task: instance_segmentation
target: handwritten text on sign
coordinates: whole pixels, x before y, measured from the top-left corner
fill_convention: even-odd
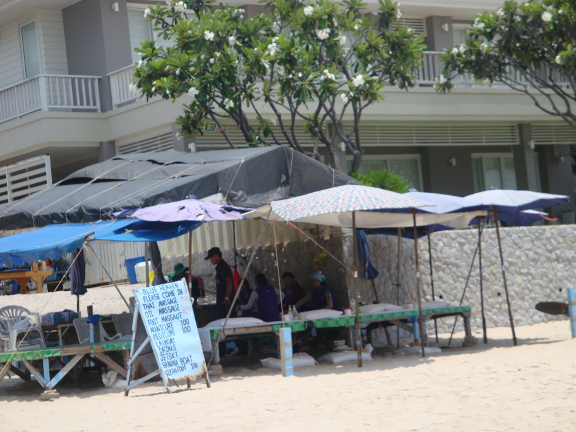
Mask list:
[[[188,291],[183,281],[148,287],[135,291],[141,315],[151,342],[159,367],[167,379],[182,379],[188,377],[195,377],[204,372],[204,359],[200,340]]]

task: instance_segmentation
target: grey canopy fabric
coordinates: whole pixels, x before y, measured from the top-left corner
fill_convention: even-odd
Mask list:
[[[106,161],[86,167],[72,174],[55,186],[26,198],[0,207],[0,226],[4,229],[13,229],[53,224],[91,222],[108,219],[115,212],[181,200],[193,195],[201,199],[221,193],[228,203],[236,206],[256,208],[276,200],[281,200],[336,186],[359,183],[355,180],[310,157],[286,147],[279,146],[191,153],[174,151],[120,155]]]

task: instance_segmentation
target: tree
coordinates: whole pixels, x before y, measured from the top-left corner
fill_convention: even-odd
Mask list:
[[[443,55],[443,74],[437,78],[435,88],[441,92],[449,91],[453,86],[454,79],[460,74],[470,73],[477,81],[500,82],[517,91],[528,95],[539,109],[550,115],[560,117],[571,126],[576,128],[576,39],[576,2],[563,0],[536,0],[518,4],[514,1],[507,1],[493,14],[484,13],[477,16],[471,28],[467,33],[466,42]]]
[[[410,188],[408,182],[396,174],[386,170],[378,170],[370,172],[366,175],[355,173],[352,176],[363,184],[367,186],[379,188],[399,193],[404,193],[408,192]]]
[[[333,166],[341,169],[334,147],[342,142],[354,157],[351,172],[358,170],[363,152],[360,135],[360,122],[364,109],[383,99],[382,91],[385,83],[405,89],[415,85],[414,73],[422,57],[423,37],[414,35],[411,28],[398,25],[398,19],[401,15],[397,4],[389,0],[380,0],[379,14],[368,14],[360,0],[344,0],[341,4],[327,0],[320,0],[314,4],[291,0],[268,0],[264,3],[268,13],[245,18],[242,9],[226,6],[219,9],[212,8],[209,1],[190,0],[177,3],[169,1],[167,6],[148,7],[145,13],[160,36],[174,41],[174,48],[157,47],[153,41],[146,41],[138,51],[142,55],[134,74],[134,84],[147,99],[157,95],[174,101],[186,93],[192,97],[192,101],[184,104],[184,113],[177,121],[184,136],[202,135],[207,122],[214,122],[229,145],[235,147],[227,132],[224,120],[231,119],[241,132],[245,142],[252,146],[289,144],[295,150],[305,152],[295,130],[301,122],[314,140],[313,157],[319,158],[319,144],[325,145]],[[347,127],[343,121],[351,117],[352,121]]]

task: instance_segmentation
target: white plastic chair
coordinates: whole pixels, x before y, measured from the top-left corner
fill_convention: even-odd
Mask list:
[[[7,306],[0,309],[0,337],[4,345],[4,351],[7,351],[8,345],[11,351],[18,347],[20,351],[27,349],[45,348],[45,343],[43,333],[37,314],[32,312],[25,308],[20,306]],[[19,328],[13,328],[14,325],[28,318],[31,325],[27,326],[16,326]],[[19,340],[20,334],[25,334],[25,340]]]
[[[133,315],[130,313],[124,313],[120,314],[112,315],[112,320],[114,324],[115,331],[122,336],[132,335],[132,329]]]

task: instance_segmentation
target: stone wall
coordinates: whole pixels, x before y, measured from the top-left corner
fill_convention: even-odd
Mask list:
[[[263,272],[267,277],[271,285],[278,287],[278,271],[281,275],[287,271],[294,273],[297,282],[301,284],[306,291],[310,288],[309,278],[315,271],[314,257],[322,251],[319,247],[309,240],[301,242],[294,242],[277,245],[277,251],[275,246],[266,246],[258,249],[251,267],[253,271],[249,273],[248,278],[253,287],[255,273]],[[327,279],[327,283],[331,288],[340,307],[349,307],[347,283],[344,268],[329,256],[325,263],[320,265],[321,270]],[[214,266],[208,260],[204,260],[206,253],[193,255],[192,273],[202,277],[207,290],[215,292]],[[343,262],[343,247],[341,238],[324,239],[317,242],[338,259]],[[174,266],[178,261],[188,267],[188,255],[168,257],[163,259],[164,274],[170,274]],[[232,266],[234,262],[233,251],[223,251],[223,258]],[[239,249],[240,254],[248,261],[253,248]],[[243,274],[244,266],[239,260],[238,265],[240,274]],[[276,265],[276,255],[280,257],[279,270]]]
[[[553,301],[566,302],[566,287],[576,285],[576,224],[501,229],[506,275],[515,325],[522,326],[566,318],[544,314],[535,310],[535,304],[542,301]],[[459,305],[477,242],[478,234],[476,230],[434,232],[431,237],[435,298]],[[482,238],[483,281],[485,313],[488,328],[509,325],[497,238],[495,229],[485,229]],[[393,284],[397,283],[398,255],[398,240],[396,236],[370,235],[368,238],[373,264],[381,273],[375,281],[380,302],[397,303],[397,288]],[[400,271],[401,293],[403,303],[410,302],[417,304],[413,240],[401,239]],[[477,257],[471,272],[470,279],[463,303],[472,307],[472,329],[481,329],[479,269]],[[418,240],[423,302],[432,300],[428,246],[427,238]],[[360,280],[361,299],[372,303],[375,298],[371,281]],[[352,262],[351,238],[345,238],[343,243],[347,262]],[[453,320],[445,319],[439,322],[441,332],[451,331]],[[348,276],[348,284],[352,287],[353,280]]]

